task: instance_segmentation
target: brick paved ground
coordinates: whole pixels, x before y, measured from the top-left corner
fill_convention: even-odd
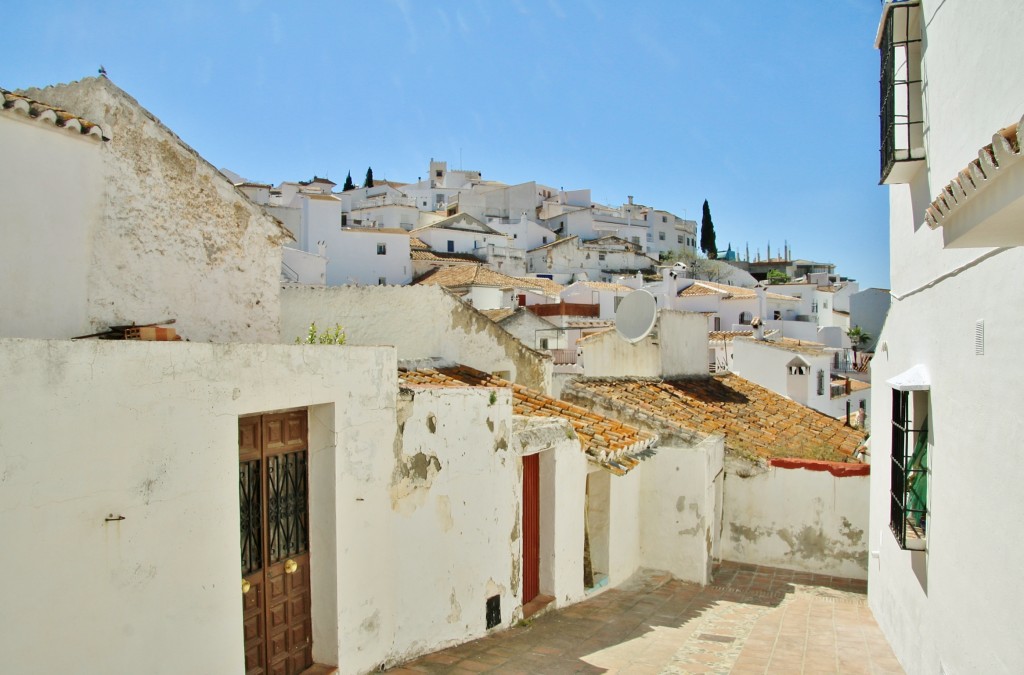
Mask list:
[[[576,605],[545,614],[525,625],[456,647],[427,655],[388,672],[396,674],[426,673],[611,673],[634,674],[669,673],[845,673],[858,674],[903,673],[866,604],[865,582],[724,562],[716,571],[714,584],[704,587],[682,582],[658,573],[642,572],[625,584]]]

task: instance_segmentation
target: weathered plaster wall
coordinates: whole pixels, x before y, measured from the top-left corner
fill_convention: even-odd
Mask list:
[[[695,447],[664,442],[658,446],[656,455],[641,466],[640,516],[641,530],[641,564],[645,567],[669,571],[680,579],[705,584],[710,581],[713,549],[719,534],[719,524],[716,520],[716,479],[723,470],[723,444],[721,438],[710,438]]]
[[[519,454],[540,453],[540,593],[555,597],[555,606],[563,606],[583,599],[584,503],[588,462],[569,423],[564,419],[515,416],[513,420],[513,449]]]
[[[8,110],[0,113],[0,146],[5,160],[0,163],[0,183],[4,190],[3,223],[3,244],[0,248],[0,335],[11,337],[64,338],[90,333],[87,310],[87,282],[94,230],[100,220],[103,186],[100,176],[102,141]]]
[[[544,392],[550,391],[552,366],[550,358],[527,347],[487,318],[441,288],[433,286],[377,287],[344,286],[327,288],[281,288],[281,342],[292,342],[296,336],[306,334],[310,321],[325,326],[340,323],[345,330],[348,344],[390,344],[396,347],[401,360],[437,357],[464,364],[491,373],[504,373],[513,381]]]
[[[722,556],[726,560],[862,579],[867,577],[867,541],[869,476],[836,477],[827,471],[776,468],[756,469],[739,460],[727,460],[724,489]]]
[[[85,663],[92,672],[131,672],[143,664],[152,673],[243,671],[242,608],[239,586],[238,416],[310,405],[310,510],[315,658],[326,663],[342,663],[343,673],[363,672],[375,666],[383,648],[360,627],[376,611],[387,617],[391,556],[366,553],[387,550],[390,507],[387,493],[374,487],[391,479],[397,386],[395,353],[390,348],[81,341],[0,340],[0,367],[6,385],[0,391],[0,566],[5,572],[0,583],[6,614],[19,617],[0,632],[4,670],[21,673],[78,672]]]
[[[681,312],[670,310],[660,310],[658,321],[658,342],[661,354],[661,368],[659,376],[667,378],[679,377],[702,376],[707,374],[708,335],[706,318],[700,314]]]
[[[394,468],[388,489],[392,522],[389,535],[392,572],[389,594],[393,601],[394,631],[379,634],[380,643],[391,645],[386,661],[392,662],[486,634],[485,603],[493,594],[501,597],[502,626],[512,626],[521,593],[521,461],[511,447],[512,420],[510,391],[456,386],[442,389],[403,389],[398,409],[399,434],[394,447]],[[371,617],[368,626],[378,622]]]
[[[582,353],[582,360],[586,376],[591,377],[619,377],[624,376],[657,377],[661,367],[661,358],[660,349],[653,338],[648,337],[635,344],[631,344],[625,340],[615,331],[610,331],[592,336],[576,344]]]
[[[99,225],[94,234],[88,281],[88,316],[91,328],[100,329],[110,325],[153,322],[176,318],[178,332],[192,341],[235,342],[276,342],[278,333],[278,284],[281,267],[281,244],[290,239],[285,230],[139,104],[105,78],[87,78],[77,82],[26,92],[33,98],[73,111],[109,129],[112,140],[102,145],[101,181],[105,187]]]
[[[708,353],[707,323],[703,315],[669,310],[661,310],[654,331],[647,337],[631,345],[614,330],[591,337],[578,343],[583,355],[583,363],[587,377],[615,377],[626,376],[649,377],[680,377],[706,374]]]

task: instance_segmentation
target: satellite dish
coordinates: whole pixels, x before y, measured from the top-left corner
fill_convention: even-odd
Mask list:
[[[622,299],[615,313],[616,327],[617,332],[626,340],[631,343],[636,343],[648,336],[653,329],[657,318],[657,306],[655,298],[651,293],[643,289],[639,289],[632,292]]]

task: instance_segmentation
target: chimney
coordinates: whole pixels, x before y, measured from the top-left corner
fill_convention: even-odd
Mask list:
[[[631,195],[628,195],[628,203],[629,205],[633,205],[634,199],[635,198]]]

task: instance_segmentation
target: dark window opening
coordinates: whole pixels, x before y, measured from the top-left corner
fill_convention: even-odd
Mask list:
[[[499,625],[501,622],[500,595],[495,595],[486,599],[486,628],[489,629]]]
[[[890,487],[890,528],[902,549],[915,550],[924,550],[928,515],[927,503],[928,471],[927,392],[915,392],[913,405],[908,391],[893,390],[892,405],[892,445]]]
[[[905,1],[888,6],[880,45],[880,158],[881,162],[880,183],[907,181],[910,174],[890,175],[898,162],[911,162],[924,159],[924,130],[922,84],[922,29],[919,2]]]

